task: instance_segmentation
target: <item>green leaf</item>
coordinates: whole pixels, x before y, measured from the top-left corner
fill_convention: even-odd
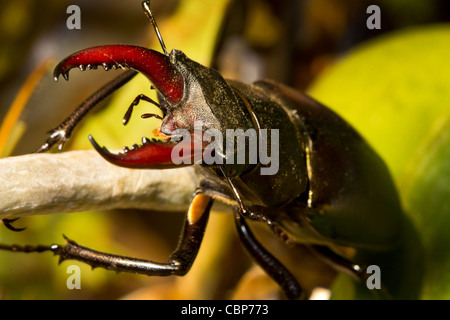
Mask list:
[[[450,237],[448,231],[450,223],[450,65],[447,60],[450,55],[450,24],[442,24],[404,30],[381,37],[362,45],[344,57],[323,74],[310,90],[311,95],[336,111],[360,132],[385,160],[393,176],[401,197],[402,203],[410,219],[418,230],[425,248],[426,273],[424,283],[423,298],[450,298]]]

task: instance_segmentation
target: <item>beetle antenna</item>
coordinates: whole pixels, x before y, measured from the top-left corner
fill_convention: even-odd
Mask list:
[[[161,46],[163,51],[166,56],[170,55],[169,54],[167,50],[163,40],[156,22],[150,8],[150,1],[148,0],[144,1],[143,1],[142,5],[145,13],[149,18],[153,26]]]
[[[222,174],[225,178],[229,184],[232,190],[236,200],[238,204],[239,210],[240,208],[241,213],[245,215],[248,214],[252,217],[252,213],[249,213],[240,197],[238,192],[236,188],[231,180],[227,175],[222,165],[219,165],[219,169],[220,169]]]

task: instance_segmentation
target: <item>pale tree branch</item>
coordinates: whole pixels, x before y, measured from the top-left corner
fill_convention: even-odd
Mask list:
[[[13,218],[30,215],[57,213],[63,213],[120,208],[127,208],[148,209],[158,211],[186,211],[193,194],[197,185],[197,181],[193,169],[189,167],[185,168],[161,170],[136,170],[123,168],[112,165],[102,158],[94,151],[71,151],[55,154],[34,154],[0,159],[0,219]]]

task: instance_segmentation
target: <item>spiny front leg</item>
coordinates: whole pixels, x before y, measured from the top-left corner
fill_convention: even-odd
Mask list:
[[[45,142],[35,153],[40,153],[48,151],[58,144],[59,144],[58,148],[60,151],[65,143],[70,137],[74,129],[86,115],[89,112],[99,103],[115,91],[130,81],[137,73],[135,70],[128,70],[123,73],[106,84],[90,96],[83,102],[59,125],[55,128],[49,131],[50,135]]]
[[[147,260],[100,252],[79,245],[66,237],[66,245],[34,246],[4,245],[0,244],[0,249],[9,251],[30,253],[33,252],[43,252],[50,251],[59,256],[59,261],[70,260],[75,260],[83,262],[94,268],[100,267],[106,269],[118,272],[126,272],[142,274],[152,276],[165,276],[174,275],[183,276],[188,272],[196,257],[201,244],[208,219],[213,200],[208,196],[198,192],[194,196],[189,209],[186,215],[183,231],[177,247],[170,257],[167,263],[160,263]]]

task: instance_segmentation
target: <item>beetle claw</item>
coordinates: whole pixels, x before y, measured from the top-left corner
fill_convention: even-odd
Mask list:
[[[12,219],[2,219],[2,221],[6,228],[7,228],[12,231],[17,232],[18,232],[22,231],[26,229],[26,227],[21,228],[17,228],[13,226],[12,227],[12,223],[18,220],[20,218],[16,218]]]
[[[161,169],[176,168],[182,166],[191,165],[194,158],[202,154],[204,146],[202,148],[196,149],[192,141],[188,140],[175,143],[171,140],[161,141],[153,139],[143,138],[143,145],[134,145],[130,147],[124,147],[122,153],[112,153],[105,147],[100,147],[91,135],[89,139],[96,150],[102,157],[113,164],[125,167],[132,168]],[[181,158],[181,163],[174,163],[172,157],[172,152],[175,146],[180,143],[183,144],[179,150],[190,147],[190,153],[185,155]]]
[[[59,143],[58,148],[59,151],[61,151],[63,147],[67,140],[66,130],[62,129],[56,129],[51,131],[51,135],[39,149],[34,152],[37,153],[42,153],[48,151],[53,148],[53,147]]]
[[[184,90],[184,82],[182,74],[175,68],[171,62],[169,57],[156,51],[136,46],[120,45],[106,45],[86,49],[73,54],[67,57],[58,64],[54,71],[54,80],[57,81],[60,74],[67,80],[69,79],[69,71],[73,68],[77,67],[81,70],[86,70],[95,69],[99,66],[103,66],[104,70],[119,69],[134,69],[145,75],[165,98],[173,105],[177,104],[182,99]]]

